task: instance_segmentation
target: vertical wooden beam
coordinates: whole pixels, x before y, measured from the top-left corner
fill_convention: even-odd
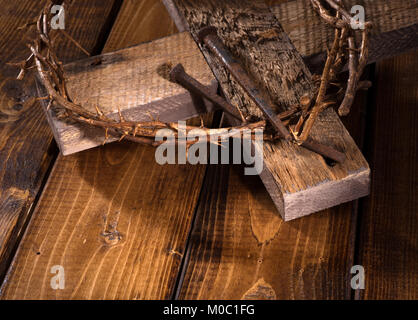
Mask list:
[[[197,42],[197,33],[201,28],[210,25],[216,27],[225,44],[246,69],[256,82],[266,89],[271,98],[277,106],[277,111],[287,109],[298,103],[302,96],[313,98],[315,90],[310,74],[301,57],[292,44],[280,24],[263,1],[240,1],[236,0],[224,1],[217,0],[203,1],[199,0],[167,1],[172,3],[168,10],[175,10],[175,14],[181,17]],[[347,155],[346,162],[331,167],[321,157],[290,142],[280,141],[276,143],[266,142],[258,148],[264,151],[264,166],[260,176],[284,220],[290,220],[367,195],[369,191],[369,167],[361,153],[333,110],[327,110],[322,114],[314,127],[311,135],[316,141],[333,147]],[[201,50],[221,85],[226,97],[245,112],[260,118],[262,114],[226,69],[222,67],[210,53],[205,46],[201,46]]]

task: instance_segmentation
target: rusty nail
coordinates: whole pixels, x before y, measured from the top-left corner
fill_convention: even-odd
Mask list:
[[[194,78],[187,74],[184,68],[180,63],[171,70],[170,75],[170,80],[177,83],[187,90],[197,95],[202,96],[224,110],[227,113],[246,124],[246,120],[241,113],[224,99],[220,96],[216,94],[209,91],[207,87],[206,87]]]
[[[207,46],[213,54],[217,56],[225,67],[229,70],[234,77],[247,93],[251,99],[255,102],[272,125],[286,140],[290,141],[292,140],[292,136],[274,111],[270,99],[260,91],[254,82],[240,64],[231,54],[222,42],[220,38],[218,37],[216,28],[212,27],[205,27],[199,31],[198,36],[199,40]]]
[[[301,146],[309,150],[319,154],[323,156],[339,163],[345,162],[344,161],[346,157],[345,154],[338,151],[328,146],[319,143],[309,138],[303,142],[302,141]]]

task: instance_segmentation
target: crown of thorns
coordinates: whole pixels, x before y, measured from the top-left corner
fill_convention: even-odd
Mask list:
[[[317,85],[317,93],[316,98],[311,100],[302,97],[299,105],[292,109],[278,115],[283,122],[292,132],[296,142],[300,143],[306,140],[315,121],[319,114],[328,107],[339,104],[338,111],[341,116],[348,115],[357,90],[369,88],[370,81],[359,81],[367,62],[368,54],[368,34],[371,27],[371,22],[363,22],[361,26],[361,43],[359,49],[356,45],[354,30],[351,26],[353,22],[351,17],[340,0],[311,0],[312,5],[324,21],[335,28],[335,33],[332,45],[328,50],[326,62],[321,77],[317,76],[313,78]],[[80,49],[87,54],[86,50],[64,30],[51,28],[49,23],[53,1],[48,1],[36,21],[29,23],[24,27],[35,27],[35,37],[29,42],[30,55],[25,61],[16,64],[21,68],[18,78],[20,81],[30,69],[36,69],[40,80],[46,89],[48,96],[37,99],[48,100],[48,108],[52,107],[57,110],[61,119],[65,119],[105,129],[105,143],[110,135],[118,137],[120,141],[124,139],[147,145],[158,146],[164,142],[155,140],[157,130],[166,128],[174,131],[177,144],[181,138],[178,134],[178,123],[161,122],[150,115],[150,121],[135,122],[125,119],[119,108],[119,119],[115,120],[110,118],[102,112],[100,106],[96,106],[96,113],[89,111],[81,105],[74,102],[68,94],[63,66],[56,54],[54,47],[56,37],[60,34],[64,36]],[[192,126],[186,126],[186,131],[197,129],[203,130],[205,137],[213,135],[225,140],[233,135],[240,134],[245,130],[253,130],[259,128],[266,129],[266,121],[262,120],[229,128],[234,130],[221,134],[227,130],[206,128],[202,119],[200,127]],[[348,80],[342,83],[338,81],[338,75],[343,69],[348,64]],[[280,139],[275,133],[264,133],[264,140],[271,140]],[[198,141],[186,141],[185,144],[190,145]]]

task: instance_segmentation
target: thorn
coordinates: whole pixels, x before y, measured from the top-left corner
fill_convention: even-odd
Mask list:
[[[120,120],[120,123],[126,122],[126,121],[123,116],[121,112],[119,105],[118,108],[118,112]]]
[[[106,141],[107,143],[108,137],[108,128],[105,128],[105,138],[102,144],[103,145],[105,145]]]
[[[149,116],[152,121],[155,121],[155,119],[149,111],[146,112],[148,116]]]
[[[31,25],[36,25],[37,23],[37,21],[31,21],[33,22],[29,22],[17,28],[18,31],[19,29],[19,31],[28,27],[33,26]]]
[[[83,47],[82,47],[80,43],[75,40],[72,36],[68,34],[65,30],[59,29],[59,31],[77,47],[82,51],[89,57],[92,55]]]
[[[125,132],[118,141],[119,142],[120,142],[129,134]]]
[[[336,104],[336,102],[334,101],[326,101],[328,102],[324,102],[321,104],[320,111],[322,111],[331,105]]]
[[[97,113],[99,117],[101,117],[105,114],[100,110],[98,105],[96,105],[95,108]]]

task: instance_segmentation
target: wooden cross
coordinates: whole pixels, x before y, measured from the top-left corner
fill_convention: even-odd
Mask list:
[[[98,104],[105,113],[117,116],[118,106],[125,117],[135,121],[148,120],[150,113],[164,121],[184,120],[215,109],[213,105],[205,101],[203,106],[195,104],[190,94],[179,86],[170,82],[159,74],[166,65],[182,63],[187,72],[215,92],[220,84],[227,99],[234,104],[251,106],[251,102],[242,90],[230,77],[227,71],[220,66],[205,48],[196,44],[196,32],[204,25],[210,24],[227,31],[221,35],[231,44],[235,39],[237,30],[228,29],[228,21],[235,21],[242,30],[256,31],[254,43],[237,43],[231,50],[248,69],[251,74],[271,92],[277,93],[272,100],[288,108],[304,95],[313,95],[310,70],[319,70],[322,64],[322,51],[304,61],[294,47],[275,16],[262,1],[202,1],[198,0],[180,1],[165,0],[166,5],[181,33],[149,43],[65,65],[68,81],[69,93],[74,100],[93,111]],[[284,220],[290,220],[367,195],[369,191],[370,171],[368,164],[334,111],[328,110],[322,113],[311,134],[314,139],[344,152],[348,158],[342,163],[331,167],[318,155],[284,141],[264,144],[264,169],[260,176]],[[103,144],[104,138],[103,130],[57,120],[53,110],[47,110],[47,116],[57,142],[64,156]],[[394,40],[393,34],[379,33],[373,38],[370,62],[416,46],[416,25],[408,28],[396,30],[398,46],[387,45]],[[268,34],[269,30],[275,30],[275,35],[280,41],[264,41],[261,35]],[[268,73],[267,62],[274,62],[274,72]],[[226,11],[228,20],[220,19]],[[258,58],[254,64],[253,56]]]

